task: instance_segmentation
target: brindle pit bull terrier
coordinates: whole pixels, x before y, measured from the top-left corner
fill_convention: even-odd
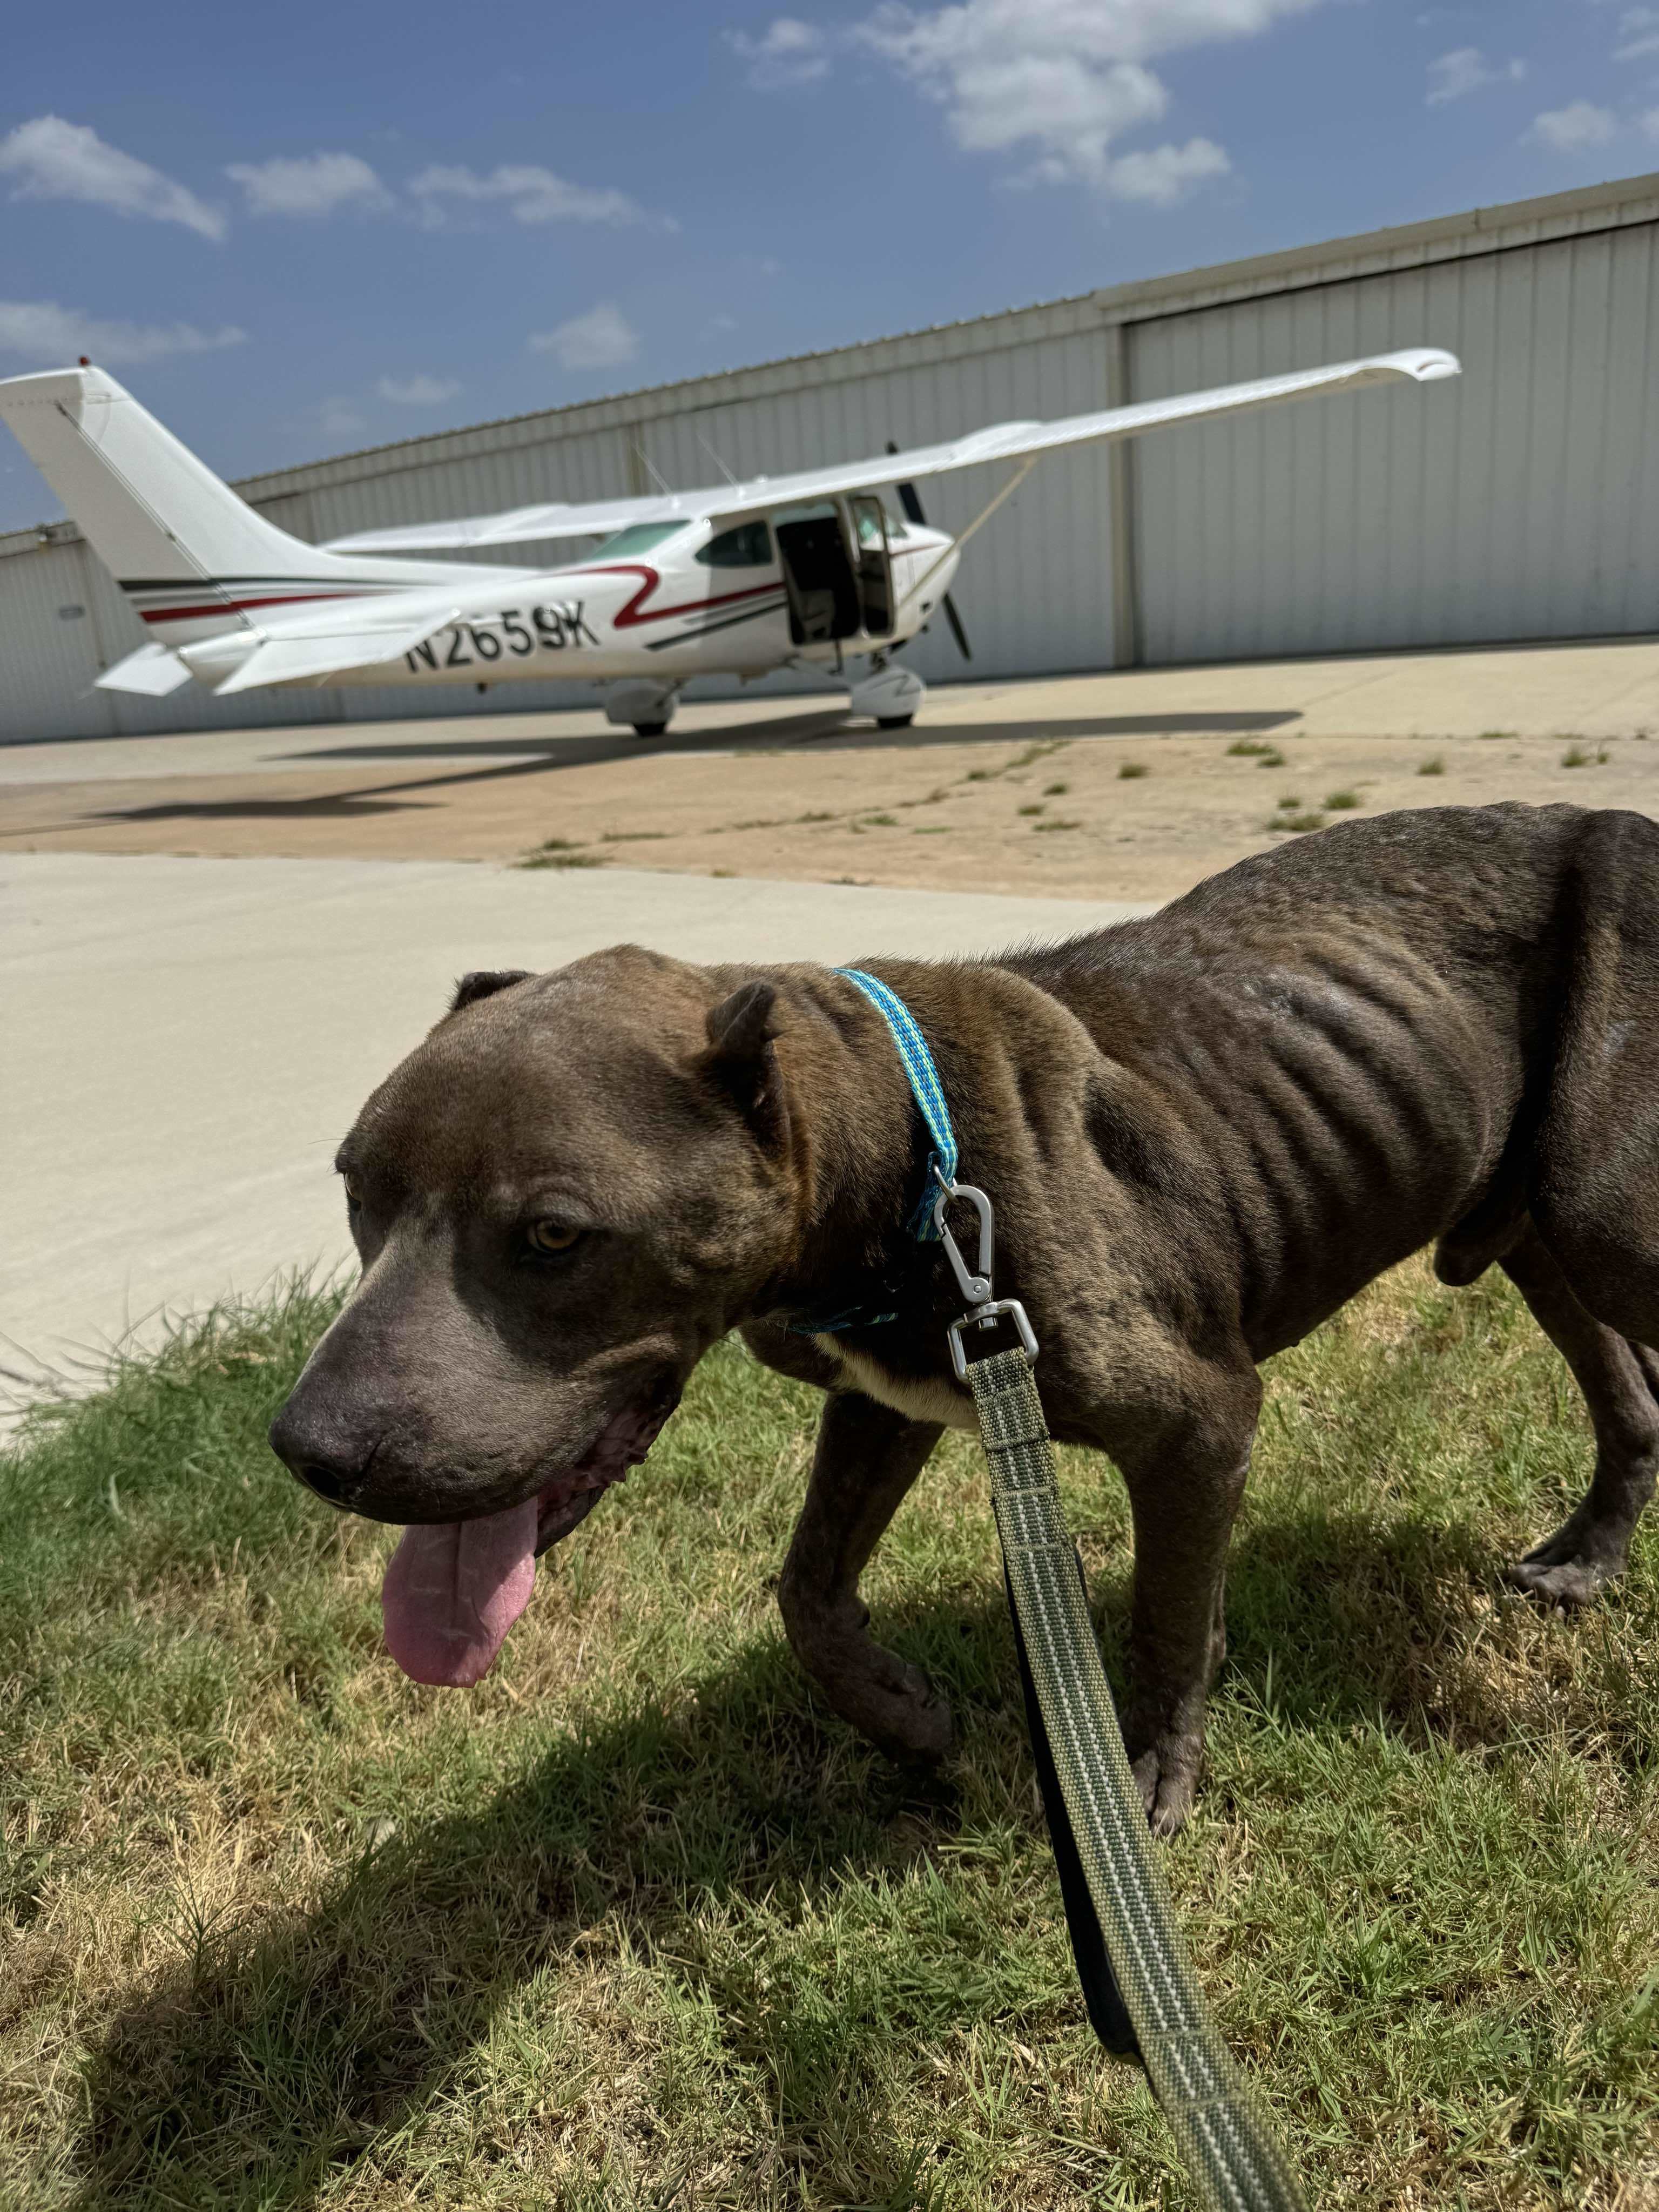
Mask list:
[[[1256,1364],[1306,1334],[1381,1272],[1432,1240],[1440,1278],[1462,1285],[1500,1263],[1565,1358],[1585,1396],[1597,1448],[1589,1492],[1562,1528],[1510,1571],[1520,1584],[1559,1603],[1585,1601],[1622,1567],[1659,1449],[1659,829],[1637,814],[1509,805],[1401,812],[1336,828],[1242,862],[1146,920],[1001,959],[872,963],[909,1006],[934,1052],[970,1178],[995,1204],[998,1292],[1023,1299],[1042,1345],[1036,1375],[1054,1435],[1109,1454],[1128,1485],[1137,1554],[1126,1734],[1153,1826],[1173,1833],[1194,1802],[1206,1692],[1223,1656],[1224,1566],[1261,1401]],[[945,1425],[974,1425],[946,1352],[946,1324],[962,1310],[938,1247],[909,1236],[929,1147],[892,1042],[874,1009],[844,977],[814,965],[698,967],[627,945],[550,973],[468,975],[447,1015],[371,1097],[338,1156],[363,1275],[272,1426],[273,1446],[305,1483],[337,1506],[408,1527],[385,1578],[386,1643],[417,1680],[468,1686],[481,1678],[531,1593],[536,1555],[564,1537],[646,1452],[707,1348],[736,1328],[762,1360],[828,1391],[808,1493],[779,1589],[792,1645],[837,1712],[894,1757],[937,1759],[950,1737],[949,1707],[924,1675],[870,1638],[859,1574]],[[813,1324],[858,1308],[898,1318],[815,1335]]]

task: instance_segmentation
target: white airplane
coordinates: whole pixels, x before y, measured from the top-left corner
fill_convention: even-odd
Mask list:
[[[718,673],[750,679],[785,666],[843,672],[848,658],[866,658],[868,672],[849,684],[851,711],[890,728],[909,723],[925,692],[921,679],[891,656],[942,610],[966,655],[968,641],[948,592],[965,544],[1047,453],[1326,392],[1402,380],[1425,383],[1460,374],[1453,354],[1419,348],[1054,421],[1000,423],[948,442],[781,477],[585,504],[543,504],[489,516],[359,533],[318,548],[289,536],[249,507],[110,376],[88,364],[0,381],[0,411],[151,633],[151,640],[99,676],[99,687],[163,696],[192,679],[222,696],[260,686],[329,683],[489,684],[558,675],[605,683],[605,715],[645,738],[661,734],[689,678]],[[915,480],[996,462],[1013,470],[970,525],[955,538],[924,523]],[[583,560],[552,567],[500,567],[402,557],[418,551],[526,544],[586,536],[604,540]]]

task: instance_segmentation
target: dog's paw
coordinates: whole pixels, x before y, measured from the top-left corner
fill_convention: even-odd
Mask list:
[[[1591,1602],[1622,1571],[1626,1559],[1625,1545],[1604,1530],[1599,1534],[1581,1506],[1559,1529],[1505,1571],[1510,1584],[1558,1607],[1574,1607]]]
[[[823,1683],[839,1710],[881,1752],[900,1765],[934,1766],[951,1747],[955,1729],[950,1700],[924,1672],[878,1647],[873,1647],[874,1665],[869,1664],[870,1646],[860,1654],[860,1666],[847,1670],[837,1680]]]
[[[1506,1579],[1515,1587],[1559,1607],[1574,1608],[1592,1602],[1615,1577],[1620,1569],[1597,1561],[1573,1559],[1557,1561],[1544,1556],[1550,1547],[1543,1547],[1506,1569]]]
[[[1166,1839],[1176,1836],[1185,1825],[1195,1803],[1202,1753],[1202,1738],[1164,1736],[1131,1762],[1153,1834]]]

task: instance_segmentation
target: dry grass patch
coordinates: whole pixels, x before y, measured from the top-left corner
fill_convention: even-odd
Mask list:
[[[1186,2206],[1164,2132],[1136,2075],[1101,2056],[1081,2022],[1032,1784],[978,1455],[948,1437],[868,1579],[878,1631],[949,1686],[961,1733],[945,1773],[924,1787],[893,1771],[822,1709],[785,1650],[770,1588],[806,1475],[814,1400],[724,1346],[705,1364],[654,1455],[555,1556],[495,1674],[465,1697],[416,1688],[380,1654],[376,1587],[388,1533],[329,1514],[270,1461],[262,1431],[330,1305],[300,1291],[272,1310],[221,1316],[82,1406],[36,1421],[0,1468],[9,1540],[0,1559],[0,1770],[6,1776],[0,1922],[0,2202],[44,2212],[163,2207],[720,2208]],[[1167,1863],[1222,2021],[1329,2212],[1455,2203],[1472,2212],[1651,2205],[1659,1909],[1659,1583],[1650,1534],[1620,1592],[1583,1620],[1550,1616],[1503,1586],[1500,1565],[1555,1522],[1584,1483],[1590,1453],[1571,1383],[1504,1286],[1449,1294],[1410,1268],[1272,1365],[1261,1437],[1230,1581],[1231,1657],[1214,1702],[1210,1777],[1195,1821]],[[1109,1468],[1067,1452],[1062,1471],[1114,1668],[1126,1627],[1127,1512]]]

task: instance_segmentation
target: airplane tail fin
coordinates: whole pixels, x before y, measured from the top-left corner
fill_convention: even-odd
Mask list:
[[[105,371],[86,367],[0,380],[0,414],[140,613],[197,600],[190,613],[238,622],[232,603],[258,586],[304,579],[314,582],[349,563],[292,537],[255,513]]]

